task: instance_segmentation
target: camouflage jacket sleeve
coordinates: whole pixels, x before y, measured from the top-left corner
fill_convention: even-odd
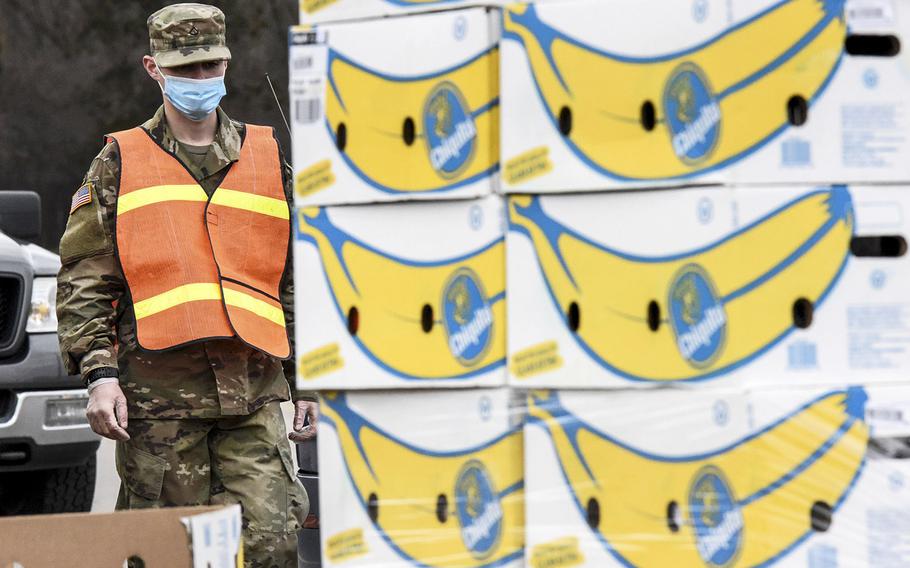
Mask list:
[[[316,393],[312,391],[297,391],[296,386],[296,362],[295,339],[294,302],[293,255],[293,245],[294,237],[292,233],[288,248],[286,268],[280,293],[287,329],[291,344],[291,358],[283,362],[283,368],[294,401],[303,400],[317,401]],[[293,215],[293,179],[292,170],[282,156],[282,175],[285,187],[286,196]]]
[[[117,368],[115,319],[117,302],[122,298],[125,288],[122,272],[115,258],[113,238],[113,210],[119,175],[119,163],[116,145],[112,142],[107,144],[93,161],[83,181],[82,188],[88,187],[88,197],[74,202],[60,245],[62,267],[58,275],[57,307],[59,340],[65,367],[69,374],[82,374],[83,380],[92,370],[102,367]]]

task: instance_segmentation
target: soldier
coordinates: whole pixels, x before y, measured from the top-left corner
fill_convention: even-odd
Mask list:
[[[224,14],[214,6],[178,3],[155,12],[147,19],[152,54],[143,58],[144,69],[163,91],[163,106],[140,127],[110,134],[74,196],[60,251],[63,266],[58,277],[59,337],[67,371],[81,374],[90,392],[87,414],[94,432],[117,441],[116,464],[121,483],[117,509],[241,503],[246,566],[296,566],[296,533],[308,511],[308,496],[297,482],[279,403],[295,393],[294,442],[314,436],[319,411],[313,393],[295,392],[291,339],[293,335],[293,291],[290,245],[291,177],[271,128],[232,121],[218,105],[225,93],[224,76],[231,55],[225,43]]]

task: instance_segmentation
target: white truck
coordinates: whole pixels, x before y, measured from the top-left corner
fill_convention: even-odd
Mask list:
[[[34,514],[87,511],[91,508],[95,482],[96,454],[100,440],[90,429],[85,417],[87,395],[79,377],[66,375],[59,352],[55,307],[56,275],[61,266],[58,256],[32,243],[41,233],[40,197],[32,192],[0,190],[0,515]]]

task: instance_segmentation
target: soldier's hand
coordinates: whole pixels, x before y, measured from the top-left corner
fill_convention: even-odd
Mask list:
[[[115,382],[96,386],[90,395],[86,413],[92,430],[103,437],[119,441],[125,441],[131,439],[126,430],[128,423],[126,399],[119,385]]]
[[[316,437],[317,433],[317,426],[319,415],[319,406],[317,402],[307,401],[295,401],[295,413],[293,425],[294,431],[287,436],[291,441],[298,442],[302,442]]]

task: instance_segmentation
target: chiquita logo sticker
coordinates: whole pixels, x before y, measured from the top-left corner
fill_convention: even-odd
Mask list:
[[[721,108],[701,70],[694,63],[683,63],[669,78],[663,97],[664,113],[674,152],[686,164],[695,164],[708,158],[713,151],[719,138],[721,119]]]
[[[450,350],[457,360],[465,366],[472,365],[485,354],[490,344],[492,336],[493,314],[491,306],[476,275],[469,268],[458,269],[445,287],[442,300],[443,306],[444,325]]]
[[[466,548],[478,559],[486,558],[495,551],[500,542],[503,526],[503,510],[487,470],[481,462],[472,460],[464,465],[458,474],[455,485],[456,509],[461,528],[461,535]]]
[[[694,531],[698,553],[708,566],[728,567],[737,557],[742,543],[744,522],[740,508],[720,470],[713,466],[707,466],[697,473],[691,486],[688,499],[690,519]]]
[[[706,271],[696,264],[690,264],[681,269],[671,283],[669,296],[670,318],[679,351],[683,358],[695,367],[700,368],[710,365],[720,353],[725,341],[727,320],[723,306]]]
[[[456,177],[465,170],[473,157],[476,148],[477,128],[461,93],[453,83],[443,82],[433,89],[427,99],[423,113],[423,131],[431,165],[439,175],[446,179]]]

